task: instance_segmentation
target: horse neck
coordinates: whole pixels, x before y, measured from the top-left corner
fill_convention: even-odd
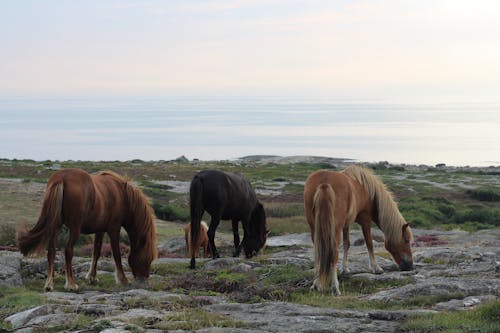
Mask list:
[[[383,232],[386,239],[391,242],[397,242],[402,235],[402,226],[406,223],[397,206],[397,205],[387,192],[387,197],[383,199],[377,196],[374,197],[373,203],[376,208],[374,211],[373,221],[379,228]]]

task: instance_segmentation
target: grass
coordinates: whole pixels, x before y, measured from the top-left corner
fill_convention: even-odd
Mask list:
[[[173,193],[168,186],[155,182],[163,180],[173,180],[190,181],[195,173],[203,169],[219,169],[241,173],[254,184],[287,182],[278,198],[262,196],[270,221],[272,235],[308,231],[307,225],[303,224],[302,192],[304,187],[295,182],[303,182],[310,173],[318,169],[332,166],[303,163],[283,165],[273,164],[262,164],[246,161],[235,163],[225,161],[184,163],[164,161],[145,162],[137,160],[124,162],[114,161],[60,161],[2,160],[0,164],[0,178],[28,179],[26,182],[8,181],[13,190],[0,192],[0,224],[26,222],[33,225],[38,215],[43,194],[44,183],[54,171],[53,166],[56,162],[61,168],[78,167],[89,171],[110,170],[126,175],[139,184],[150,197],[155,206],[158,217],[169,220],[189,221],[188,194]],[[426,170],[406,170],[402,168],[388,167],[379,163],[371,165],[390,189],[394,192],[403,216],[412,223],[412,227],[435,229],[454,229],[459,228],[470,231],[500,226],[500,203],[497,199],[500,192],[500,188],[496,180],[497,174],[474,169],[458,169],[454,170],[433,168]]]
[[[0,318],[4,319],[10,315],[43,304],[45,298],[38,291],[34,291],[27,287],[16,288],[10,287],[2,287],[0,290]]]
[[[159,244],[163,243],[170,239],[184,236],[184,224],[168,222],[160,220],[156,220],[156,224],[158,239]]]
[[[320,293],[315,291],[303,290],[304,291],[295,292],[290,295],[289,301],[295,303],[327,308],[343,309],[352,310],[361,310],[384,309],[391,310],[396,308],[395,306],[381,302],[371,301],[361,299],[357,296],[353,295],[349,295],[333,296],[329,293]]]
[[[432,333],[436,332],[445,333],[472,332],[491,333],[500,332],[500,301],[481,305],[476,308],[468,311],[461,311],[421,315],[409,319],[403,324],[402,328],[404,332],[422,333]]]
[[[287,218],[268,218],[268,228],[270,232],[268,236],[269,237],[288,234],[295,233],[306,233],[310,232],[309,226],[304,216],[294,216]]]

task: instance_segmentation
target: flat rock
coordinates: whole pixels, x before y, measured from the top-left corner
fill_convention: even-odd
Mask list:
[[[228,315],[232,318],[249,324],[252,328],[261,332],[333,332],[395,332],[399,326],[398,322],[385,320],[371,319],[367,312],[343,310],[337,310],[329,308],[320,308],[309,306],[278,302],[265,302],[267,303],[247,304],[241,304],[235,303],[212,305],[204,307],[207,311]]]

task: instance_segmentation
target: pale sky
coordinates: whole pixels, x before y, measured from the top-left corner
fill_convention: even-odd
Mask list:
[[[0,2],[0,96],[151,95],[317,95],[347,98],[457,98],[484,100],[500,97],[500,1],[415,0],[326,1],[322,0],[156,1],[109,1],[105,0],[61,1],[16,0]]]

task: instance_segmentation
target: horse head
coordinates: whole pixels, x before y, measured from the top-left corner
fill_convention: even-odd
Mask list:
[[[143,256],[138,252],[131,250],[128,259],[129,265],[132,271],[134,278],[139,282],[144,282],[149,276],[151,267],[151,263],[154,259],[147,256]]]
[[[266,242],[268,233],[267,226],[267,221],[265,211],[263,206],[259,201],[252,212],[250,223],[250,231],[247,238],[243,244],[246,257],[250,258],[258,253],[264,246]]]
[[[385,247],[391,254],[394,260],[402,271],[408,271],[413,269],[413,264],[412,253],[410,244],[412,239],[412,235],[411,230],[408,223],[406,223],[402,226],[401,233],[401,237],[395,237],[398,241],[391,240],[386,238],[385,243]]]

